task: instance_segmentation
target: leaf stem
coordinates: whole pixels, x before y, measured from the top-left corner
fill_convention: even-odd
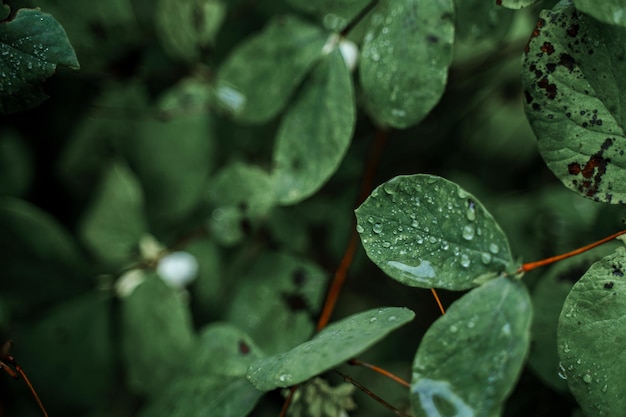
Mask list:
[[[342,377],[345,381],[350,383],[357,387],[360,390],[378,402],[398,416],[401,417],[411,417],[399,410],[381,398],[359,383],[349,376],[335,369],[334,371]]]
[[[374,7],[378,4],[379,0],[373,0],[365,7],[345,26],[340,33],[340,37],[345,37]]]
[[[590,244],[585,246],[566,253],[541,260],[533,262],[525,263],[518,268],[517,273],[522,273],[530,271],[534,269],[560,261],[577,255],[599,246],[620,236],[626,233],[626,230],[623,230]]]
[[[431,288],[431,291],[439,308],[442,315],[444,315],[445,314],[445,310],[440,300],[437,291],[434,289],[436,288]]]
[[[375,365],[364,362],[357,359],[351,359],[348,363],[352,365],[362,366],[372,370],[392,380],[405,387],[409,388],[410,386],[409,382],[408,382],[392,373],[386,370]]]
[[[283,406],[279,415],[279,417],[286,417],[286,414],[292,401],[293,397],[295,393],[299,387],[299,385],[295,385],[290,388],[290,391],[288,395],[283,404]]]

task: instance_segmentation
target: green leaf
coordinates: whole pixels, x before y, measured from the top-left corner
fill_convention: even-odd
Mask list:
[[[374,11],[364,39],[359,67],[360,80],[366,100],[366,106],[373,118],[381,124],[399,128],[405,128],[420,122],[437,103],[442,96],[447,80],[448,67],[452,60],[452,46],[454,35],[454,9],[452,0],[431,1],[409,0],[382,1]]]
[[[624,3],[620,0],[605,0],[600,2],[589,0],[573,0],[575,8],[587,14],[592,16],[598,20],[605,23],[622,26],[626,26],[626,11],[624,8]]]
[[[526,98],[525,103],[526,114],[537,137],[540,152],[548,166],[567,187],[587,197],[595,200],[617,204],[626,201],[626,183],[623,179],[626,174],[626,156],[623,151],[626,141],[623,129],[626,118],[626,108],[623,104],[626,99],[626,83],[621,75],[626,71],[626,62],[620,58],[626,53],[626,28],[599,23],[594,19],[577,12],[571,4],[561,2],[551,11],[543,11],[527,47],[522,70]]]
[[[195,340],[190,312],[181,295],[154,275],[149,275],[122,303],[122,347],[128,384],[134,392],[146,394],[155,394],[166,385],[171,378],[178,374],[181,364],[181,358],[187,357],[193,348]]]
[[[129,163],[143,186],[146,207],[153,230],[161,230],[178,222],[194,210],[204,196],[211,166],[213,143],[212,118],[207,114],[198,114],[161,121],[153,118],[146,118],[135,123],[136,131],[133,138],[123,143]]]
[[[160,0],[156,6],[156,32],[167,51],[173,56],[192,62],[201,59],[209,47],[213,44],[215,36],[225,18],[226,7],[220,0]]]
[[[307,80],[295,101],[286,113],[279,129],[273,156],[274,168],[272,174],[276,189],[277,199],[283,204],[294,204],[315,193],[337,169],[345,154],[350,143],[355,123],[355,105],[351,77],[339,49],[334,49],[331,53],[324,57]]]
[[[457,290],[467,289],[479,284],[478,279],[494,278],[512,262],[509,246],[505,235],[493,218],[476,198],[462,189],[456,184],[436,176],[419,174],[410,176],[398,176],[376,188],[364,203],[356,210],[357,230],[369,258],[391,277],[406,285],[425,288],[443,288]]]
[[[496,0],[496,4],[510,9],[519,9],[527,7],[533,4],[538,2],[540,0]]]
[[[329,325],[309,341],[297,346],[289,351],[278,355],[261,358],[253,362],[248,369],[248,378],[256,388],[262,391],[268,391],[278,387],[286,387],[301,383],[352,358],[380,340],[392,331],[413,319],[414,313],[406,308],[394,307],[388,307],[368,311],[356,314]]]
[[[586,416],[592,417],[597,416],[615,417],[623,416],[626,405],[626,399],[623,395],[624,375],[626,371],[625,353],[623,347],[626,340],[626,300],[623,295],[626,290],[626,282],[624,275],[626,268],[626,251],[620,247],[616,252],[595,263],[574,286],[566,299],[560,316],[557,335],[559,356],[571,391],[576,398]]]
[[[63,28],[52,16],[38,10],[26,9],[19,9],[11,21],[0,22],[0,112],[7,113],[25,110],[36,106],[47,98],[41,86],[42,82],[53,74],[58,64],[78,70],[79,66],[76,56]]]
[[[208,200],[216,207],[209,222],[212,231],[216,239],[222,244],[229,245],[236,243],[243,238],[246,228],[245,223],[257,221],[267,215],[275,203],[274,186],[270,175],[259,167],[238,163],[234,163],[225,167],[217,173],[210,185],[209,190]]]
[[[531,317],[531,302],[525,287],[520,283],[505,277],[501,277],[472,290],[451,305],[445,314],[434,322],[424,336],[415,357],[410,397],[414,413],[419,416],[459,416],[494,417],[499,416],[504,402],[512,390],[519,376],[529,345]]]
[[[322,304],[328,278],[318,266],[284,253],[265,253],[238,282],[236,292],[231,296],[226,316],[229,321],[251,335],[264,352],[271,354],[281,353],[309,339],[314,331],[313,317],[317,315]]]
[[[39,394],[45,392],[44,403],[49,407],[69,407],[85,410],[90,409],[112,391],[115,379],[115,355],[111,330],[111,299],[105,293],[92,291],[58,304],[41,316],[42,320],[31,326],[25,326],[25,333],[16,338],[15,354],[19,362],[25,366],[29,376],[33,379]],[[60,372],[63,376],[63,384],[59,383]],[[71,357],[71,364],[67,363]]]
[[[15,196],[23,195],[27,190],[31,182],[33,175],[33,166],[30,153],[26,147],[20,134],[13,130],[10,130],[0,133],[0,195]]]
[[[252,123],[261,123],[273,118],[285,106],[293,91],[320,57],[328,35],[320,28],[307,23],[292,16],[286,16],[273,19],[262,32],[253,36],[235,49],[220,68],[216,82],[216,97],[222,109],[232,114],[234,118],[240,121]]]
[[[99,191],[82,221],[81,235],[86,245],[101,259],[106,262],[119,263],[129,259],[136,248],[140,238],[147,230],[143,212],[143,199],[141,187],[137,180],[130,170],[120,163],[111,166],[105,174]]]
[[[476,0],[455,0],[455,32],[454,51],[455,59],[474,59],[479,54],[487,50],[491,51],[502,44],[503,40],[513,25],[514,11],[497,6],[494,1]],[[520,111],[516,105],[517,115]],[[487,111],[485,117],[492,112]],[[505,74],[509,74],[508,70]]]
[[[318,0],[313,2],[306,0],[286,0],[290,5],[300,10],[314,15],[330,30],[338,32],[342,29],[362,10],[367,6],[370,0]]]

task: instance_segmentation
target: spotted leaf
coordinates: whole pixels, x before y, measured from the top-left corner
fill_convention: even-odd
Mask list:
[[[561,2],[550,11],[542,12],[526,49],[522,72],[525,91],[525,111],[537,138],[540,152],[548,166],[566,186],[584,196],[599,201],[619,204],[626,200],[626,165],[624,124],[626,120],[626,79],[622,76],[626,70],[626,63],[623,58],[626,53],[626,28],[603,24],[590,17],[579,12],[569,3]]]

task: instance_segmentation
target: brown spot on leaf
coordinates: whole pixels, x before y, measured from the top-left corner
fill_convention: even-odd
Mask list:
[[[549,42],[544,42],[542,46],[541,45],[540,50],[548,55],[551,55],[555,50],[553,45]]]
[[[573,37],[577,36],[579,28],[579,25],[575,24],[573,24],[566,30],[567,34],[571,37]]]
[[[581,194],[583,194],[589,197],[593,197],[597,194],[602,178],[606,172],[607,166],[611,162],[610,158],[603,157],[603,153],[613,144],[613,140],[611,138],[607,138],[603,143],[600,150],[589,158],[587,162],[583,165],[579,163],[575,162],[568,164],[568,173],[571,175],[582,175],[583,179],[580,183],[574,179],[573,183]]]
[[[502,4],[502,0],[496,0],[495,4],[499,6],[503,5]]]
[[[547,78],[548,77],[543,77],[542,79],[537,82],[537,86],[542,89],[546,90],[546,97],[551,100],[555,98],[557,93],[557,88],[555,84],[550,84]]]
[[[564,53],[563,52],[560,56],[559,65],[561,65],[567,68],[570,72],[573,71],[575,65],[575,61],[573,57],[571,55]]]
[[[244,354],[245,355],[249,353],[250,351],[250,346],[247,344],[242,340],[240,340],[238,346],[240,353]]]
[[[612,289],[614,285],[614,283],[612,282],[608,282],[604,284],[604,288],[608,290],[608,289]]]
[[[530,48],[529,49],[529,45],[533,38],[538,37],[541,31],[540,29],[544,26],[545,22],[545,20],[540,18],[537,22],[537,23],[525,47],[525,52],[528,53]]]

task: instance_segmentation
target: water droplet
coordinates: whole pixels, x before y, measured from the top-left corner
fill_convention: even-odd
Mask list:
[[[471,329],[475,327],[475,322],[472,320],[467,323],[467,327]]]
[[[364,232],[364,228],[360,225],[358,225],[357,224],[356,229],[358,233],[362,233]]]
[[[282,374],[279,377],[279,379],[281,382],[285,382],[291,379],[291,375],[287,374]]]
[[[469,221],[474,221],[476,218],[476,213],[475,204],[473,200],[469,199],[467,203],[468,205],[466,212],[466,216]]]
[[[437,243],[437,238],[433,236],[431,236],[429,237],[429,241],[432,245],[433,244]]]
[[[464,239],[468,240],[472,240],[474,236],[475,232],[474,228],[470,225],[465,225],[462,231],[462,235]]]
[[[384,191],[388,194],[390,195],[395,193],[395,187],[393,184],[389,183],[385,183],[383,186]]]
[[[461,267],[462,266],[466,268],[469,267],[471,262],[469,257],[465,254],[462,254],[460,260]]]
[[[567,376],[566,371],[562,363],[560,361],[559,364],[558,375],[561,379],[566,380],[567,380]]]
[[[375,223],[372,229],[374,233],[378,233],[377,234],[382,232],[383,228],[382,224],[379,223]]]
[[[481,261],[485,264],[487,265],[488,264],[491,262],[492,258],[491,254],[484,252],[482,253],[481,254]]]
[[[372,216],[369,216],[367,220],[368,222],[368,223],[372,224],[376,221],[375,220]]]
[[[601,387],[602,392],[606,393],[608,389],[608,385],[606,384],[604,385],[603,385],[602,389]]]
[[[416,228],[418,228],[419,224],[417,221],[418,220],[413,220],[411,224],[411,227]]]
[[[448,250],[449,248],[449,243],[446,241],[442,241],[441,245],[441,249],[444,250]]]
[[[458,327],[455,325],[451,325],[449,329],[451,333],[456,333],[458,331]]]
[[[588,384],[592,382],[592,376],[588,374],[586,374],[582,376],[583,382],[584,382]]]
[[[373,323],[377,321],[377,318],[375,317],[371,317],[369,320],[370,323]]]
[[[386,241],[384,241],[383,240],[382,245],[385,248],[389,248],[391,246],[390,242]]]
[[[397,317],[393,315],[391,316],[389,316],[388,321],[391,322],[396,321],[397,319]]]
[[[495,255],[496,254],[499,252],[499,248],[497,244],[493,243],[492,242],[489,246],[489,251],[493,254]]]

